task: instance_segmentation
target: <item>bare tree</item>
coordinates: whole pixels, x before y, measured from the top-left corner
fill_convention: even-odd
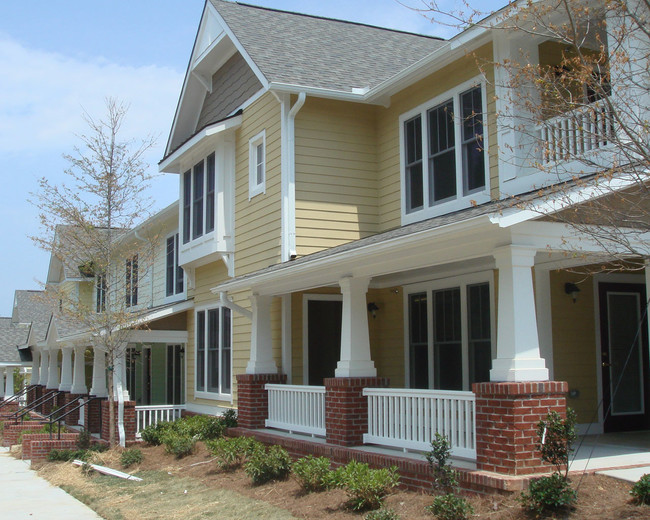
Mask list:
[[[95,354],[105,352],[109,375],[108,379],[110,443],[115,445],[115,398],[122,389],[114,387],[113,369],[123,361],[129,332],[138,322],[139,315],[147,308],[141,291],[138,299],[138,282],[145,276],[153,260],[156,237],[153,231],[131,232],[135,225],[146,217],[152,202],[144,195],[151,177],[142,156],[154,145],[152,137],[139,141],[119,139],[128,106],[109,97],[106,101],[106,117],[97,120],[84,111],[84,119],[88,127],[87,133],[80,135],[81,145],[74,148],[74,153],[63,155],[70,165],[65,171],[68,181],[53,185],[45,176],[39,182],[39,187],[31,202],[38,207],[42,234],[31,238],[41,247],[60,261],[67,278],[86,280],[86,291],[79,290],[84,281],[45,287],[55,305],[55,314],[63,325],[76,332],[85,332],[91,336]]]

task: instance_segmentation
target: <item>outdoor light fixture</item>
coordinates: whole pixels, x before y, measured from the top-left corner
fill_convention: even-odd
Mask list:
[[[371,302],[367,304],[367,308],[368,312],[372,313],[372,316],[374,320],[376,317],[376,311],[380,309],[379,308],[374,302]]]
[[[565,293],[571,296],[574,304],[577,300],[577,296],[580,291],[580,290],[575,283],[574,283],[569,282],[565,283]]]

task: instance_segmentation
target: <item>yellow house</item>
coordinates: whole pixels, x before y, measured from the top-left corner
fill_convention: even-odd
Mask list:
[[[545,129],[527,128],[526,109],[512,104],[506,88],[508,69],[492,65],[525,58],[531,65],[557,66],[559,48],[551,36],[505,30],[498,14],[446,41],[377,27],[216,0],[206,2],[160,171],[179,174],[179,261],[187,282],[186,408],[193,413],[218,413],[228,407],[239,407],[240,426],[248,429],[273,428],[325,437],[327,444],[350,446],[366,443],[406,449],[426,449],[435,430],[450,436],[455,455],[475,460],[479,470],[525,475],[544,469],[534,455],[534,427],[547,410],[576,409],[580,430],[591,433],[650,428],[647,326],[645,318],[647,270],[596,274],[582,267],[609,262],[616,247],[595,239],[588,227],[576,228],[552,216],[604,195],[597,186],[575,181],[595,172],[575,163],[563,163],[563,145],[607,159],[613,130],[607,110],[597,109],[599,123],[587,129],[573,113],[548,119]],[[633,233],[634,251],[644,251],[644,233]],[[541,188],[565,183],[559,197]],[[610,194],[628,186],[613,179]],[[532,135],[545,143],[543,153],[532,144]],[[612,96],[616,95],[616,76],[611,72]],[[552,174],[545,164],[564,164]],[[601,107],[591,97],[584,106]]]

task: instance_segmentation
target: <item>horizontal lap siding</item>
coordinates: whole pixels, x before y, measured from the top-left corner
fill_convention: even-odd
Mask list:
[[[312,98],[308,98],[296,119],[296,238],[298,255],[302,256],[376,233],[377,212],[376,147],[375,131],[376,125],[376,107]]]

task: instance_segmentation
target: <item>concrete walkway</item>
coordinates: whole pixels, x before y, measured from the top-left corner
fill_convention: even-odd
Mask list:
[[[102,520],[95,512],[61,489],[53,486],[30,469],[28,464],[9,455],[7,448],[0,448],[0,518],[15,520]]]

